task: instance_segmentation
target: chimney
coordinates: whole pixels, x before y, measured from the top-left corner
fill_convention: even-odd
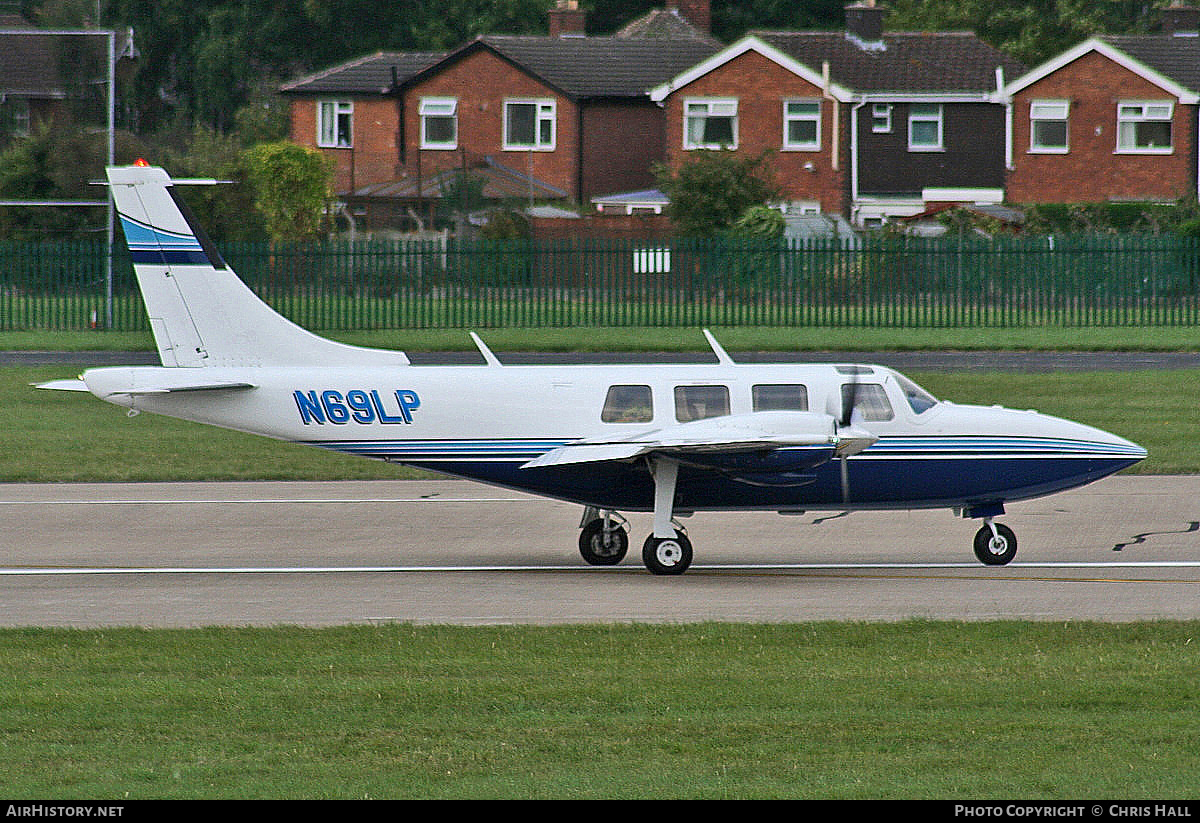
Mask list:
[[[706,34],[711,33],[711,11],[710,0],[672,0],[667,5],[668,9],[676,12],[694,27]]]
[[[1161,21],[1162,34],[1170,36],[1196,36],[1200,31],[1200,8],[1184,5],[1180,0],[1176,0],[1169,7],[1162,10]]]
[[[549,37],[580,37],[585,36],[585,13],[578,8],[578,0],[557,0],[556,6],[548,11]]]
[[[845,6],[846,33],[849,38],[861,44],[869,45],[882,43],[883,37],[883,22],[884,10],[875,6],[875,0],[863,0]]]

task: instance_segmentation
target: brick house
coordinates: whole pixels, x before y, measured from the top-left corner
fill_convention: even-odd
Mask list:
[[[1025,67],[968,33],[925,33],[883,32],[883,10],[870,2],[848,5],[845,32],[754,32],[653,90],[650,97],[666,106],[668,163],[681,164],[696,150],[722,148],[753,156],[769,150],[790,212],[843,214],[862,226],[918,213],[940,202],[998,203],[1003,199],[1005,121],[1001,93],[1004,77],[1022,74]]]
[[[298,144],[318,148],[333,159],[335,167],[334,189],[339,194],[349,193],[366,184],[392,180],[403,173],[401,110],[394,91],[410,77],[444,57],[444,53],[381,52],[354,60],[290,82],[281,87],[281,93],[290,99],[291,139]]]
[[[78,108],[90,108],[88,113],[104,122],[103,95],[106,81],[107,39],[110,32],[103,30],[39,30],[30,25],[11,4],[0,4],[0,148],[13,140],[29,136],[39,128],[54,123],[64,125],[73,119]],[[137,57],[132,30],[112,34],[116,70],[123,74]]]
[[[1163,11],[1163,33],[1156,35],[1104,36],[1090,39],[1015,79],[1005,88],[1010,100],[1011,135],[1006,186],[1009,201],[1020,204],[1119,201],[1173,201],[1198,195],[1197,114],[1200,101],[1200,9],[1175,6]]]
[[[292,140],[334,154],[338,166],[337,193],[356,207],[368,227],[393,221],[398,211],[414,213],[443,195],[448,177],[464,169],[484,181],[484,196],[556,199],[578,206],[595,194],[646,187],[652,182],[651,165],[662,158],[665,126],[661,109],[649,99],[647,90],[717,51],[721,46],[676,9],[653,11],[611,37],[585,36],[582,14],[570,0],[563,0],[551,11],[549,36],[483,35],[444,55],[380,54],[289,83],[281,90],[292,98]]]

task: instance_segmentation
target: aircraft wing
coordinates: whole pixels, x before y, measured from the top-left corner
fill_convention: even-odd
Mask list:
[[[711,418],[643,432],[618,440],[587,439],[568,443],[524,464],[521,468],[535,468],[573,464],[631,460],[651,454],[685,458],[690,455],[727,455],[792,447],[826,446],[840,453],[857,453],[875,441],[873,436],[857,430],[839,430],[833,416],[809,412],[759,412],[750,414]]]

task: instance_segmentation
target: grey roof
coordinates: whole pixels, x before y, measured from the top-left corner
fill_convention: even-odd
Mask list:
[[[65,96],[64,83],[61,75],[60,44],[58,37],[47,35],[37,35],[25,32],[0,32],[0,92],[15,96],[41,98],[60,98]]]
[[[484,35],[461,48],[427,71],[433,73],[479,49],[489,49],[561,93],[574,99],[613,97],[617,98],[642,97],[652,88],[717,52],[721,45],[712,39],[692,37],[659,39],[635,37],[559,37],[504,35]]]
[[[1200,92],[1200,36],[1129,35],[1125,36],[1101,36],[1096,38],[1109,44],[1143,64],[1192,91]]]
[[[359,58],[289,82],[280,87],[282,92],[301,94],[385,94],[417,73],[445,57],[445,52],[379,52],[374,54]]]
[[[996,68],[1002,67],[1006,78],[1014,78],[1027,70],[1020,62],[987,44],[970,32],[886,32],[881,46],[861,43],[840,32],[781,32],[765,31],[749,33],[818,73],[824,62],[829,61],[831,80],[837,84],[859,92],[956,92],[983,93],[996,90]]]
[[[719,47],[721,44],[704,31],[694,25],[675,8],[669,9],[653,9],[622,27],[614,35],[619,38],[670,39],[693,38],[707,41]]]
[[[483,197],[490,199],[523,198],[532,196],[538,199],[564,199],[568,192],[501,163],[488,155],[470,165],[468,173],[483,181]],[[460,170],[455,168],[442,171],[418,181],[411,177],[371,184],[341,195],[351,198],[441,199],[458,178]]]

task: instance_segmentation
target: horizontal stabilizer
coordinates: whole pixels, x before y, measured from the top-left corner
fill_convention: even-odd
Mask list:
[[[134,396],[147,395],[153,395],[182,392],[200,392],[242,390],[256,388],[255,384],[244,382],[234,382],[211,382],[188,384],[141,387],[125,391],[117,392]]]
[[[65,379],[61,380],[49,381],[44,383],[32,384],[38,389],[64,391],[89,392],[88,388],[82,379]]]

